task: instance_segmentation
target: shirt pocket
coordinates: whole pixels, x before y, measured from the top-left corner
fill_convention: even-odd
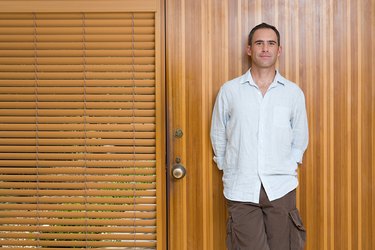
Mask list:
[[[290,120],[291,115],[291,111],[289,107],[278,106],[273,108],[273,126],[281,128],[289,128],[291,127]]]

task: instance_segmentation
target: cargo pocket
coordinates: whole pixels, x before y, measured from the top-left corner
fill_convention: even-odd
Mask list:
[[[297,209],[290,211],[289,214],[291,220],[290,239],[290,250],[303,250],[306,239],[306,231],[304,227],[298,211]]]

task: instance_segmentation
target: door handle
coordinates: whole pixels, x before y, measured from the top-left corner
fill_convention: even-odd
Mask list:
[[[179,179],[183,178],[186,174],[186,170],[184,166],[181,164],[175,164],[172,169],[172,175],[175,179]]]

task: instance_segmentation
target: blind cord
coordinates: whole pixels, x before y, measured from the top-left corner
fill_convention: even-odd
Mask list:
[[[84,111],[83,115],[84,125],[84,190],[85,188],[84,193],[85,215],[85,240],[86,248],[88,248],[88,221],[87,200],[87,84],[86,80],[87,78],[86,63],[87,65],[86,58],[86,17],[85,13],[82,13],[83,36],[83,78],[84,104]]]
[[[136,166],[135,161],[136,163],[136,156],[135,158],[136,153],[135,142],[136,142],[135,133],[135,84],[135,51],[134,53],[135,47],[135,30],[134,25],[135,27],[134,18],[134,13],[132,13],[132,66],[132,118],[133,140],[133,235],[134,245],[133,249],[137,249],[136,246],[136,182],[135,178],[136,174]]]
[[[37,247],[40,247],[40,214],[39,199],[40,195],[39,174],[39,125],[38,121],[39,113],[38,105],[39,101],[38,94],[38,82],[39,78],[38,73],[38,66],[37,43],[37,29],[36,14],[37,13],[33,12],[33,33],[34,61],[34,78],[35,82],[34,86],[35,104],[35,144],[36,148],[35,155],[36,163],[35,161],[36,167],[36,185],[37,183],[36,192],[36,214],[37,226],[36,230],[37,236]]]

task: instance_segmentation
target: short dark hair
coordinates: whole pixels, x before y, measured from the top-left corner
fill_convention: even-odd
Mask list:
[[[251,45],[254,34],[256,30],[261,29],[271,29],[276,33],[277,37],[277,42],[280,47],[280,34],[278,30],[273,26],[263,22],[263,23],[260,24],[254,27],[250,32],[248,38],[248,45]]]

